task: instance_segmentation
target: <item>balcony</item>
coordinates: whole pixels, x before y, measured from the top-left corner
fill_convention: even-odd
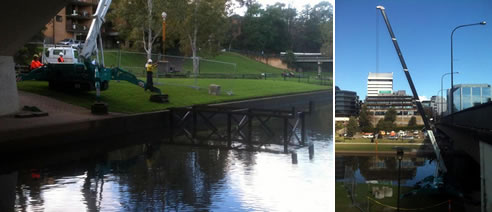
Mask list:
[[[100,0],[71,0],[70,3],[70,4],[80,6],[97,6],[97,5],[99,1]]]
[[[88,31],[89,29],[90,28],[84,25],[78,24],[67,24],[66,27],[66,31],[68,32],[77,33],[81,33],[86,34]]]

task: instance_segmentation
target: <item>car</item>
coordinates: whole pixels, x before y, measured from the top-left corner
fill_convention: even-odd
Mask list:
[[[403,136],[402,139],[405,140],[414,140],[414,136]]]
[[[83,44],[84,46],[84,41],[78,40],[74,40],[72,44],[69,44],[74,48],[82,48]]]
[[[396,140],[399,138],[396,136],[389,136],[388,139],[391,140]]]
[[[73,39],[67,38],[65,39],[64,39],[61,41],[56,44],[58,45],[71,45],[75,43],[75,40]]]
[[[371,134],[372,135],[364,135],[361,137],[366,138],[370,138],[371,139],[375,137]]]

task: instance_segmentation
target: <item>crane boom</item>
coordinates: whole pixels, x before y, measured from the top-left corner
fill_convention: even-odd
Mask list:
[[[93,16],[93,20],[90,27],[84,44],[81,52],[80,57],[84,60],[89,60],[95,51],[97,51],[98,45],[98,38],[101,39],[100,36],[101,36],[100,31],[101,27],[105,21],[105,17],[111,3],[111,0],[100,0],[96,11]],[[102,43],[100,39],[99,47],[102,49]]]
[[[434,136],[428,120],[417,92],[405,61],[404,58],[390,24],[384,8],[383,6],[377,6],[376,8],[380,10],[383,17],[394,46],[397,53],[404,72],[408,82],[412,91],[413,96],[416,102],[417,108],[421,116],[425,126],[425,128],[433,145],[434,151],[436,154],[437,160],[439,164],[439,168],[444,172],[448,171],[447,170],[441,156],[439,146],[438,146]]]

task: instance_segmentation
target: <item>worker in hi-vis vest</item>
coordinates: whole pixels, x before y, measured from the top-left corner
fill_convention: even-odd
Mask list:
[[[153,70],[155,69],[156,65],[157,64],[152,64],[152,60],[150,59],[148,59],[147,63],[145,65],[146,70],[147,74],[147,80],[145,88],[145,92],[148,89],[152,91],[153,85],[152,77],[153,75]]]
[[[61,62],[65,62],[64,61],[63,55],[64,56],[63,52],[60,52],[59,55],[58,62],[63,63]]]

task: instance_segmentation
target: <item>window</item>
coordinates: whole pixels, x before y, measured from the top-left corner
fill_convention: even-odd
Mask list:
[[[490,102],[491,100],[491,88],[489,87],[483,87],[482,90],[482,103]]]
[[[471,87],[463,87],[462,89],[461,87],[462,93],[462,101],[461,99],[462,105],[462,110],[472,107],[471,91]]]
[[[481,88],[479,87],[472,87],[472,106],[476,106],[481,104]]]
[[[55,20],[58,22],[62,22],[62,16],[58,15],[56,15]]]

